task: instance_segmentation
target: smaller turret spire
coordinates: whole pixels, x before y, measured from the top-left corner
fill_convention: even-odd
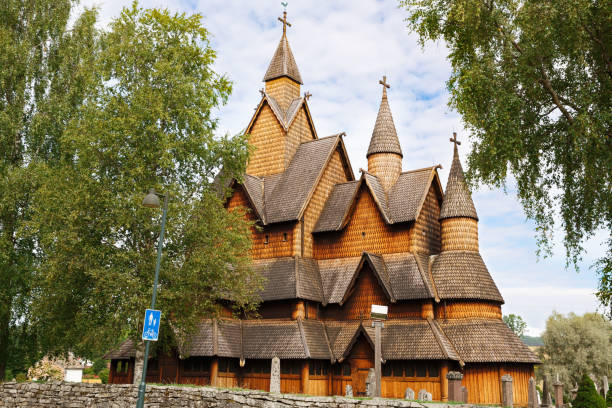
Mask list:
[[[478,218],[472,198],[466,182],[465,177],[459,157],[457,146],[461,144],[458,140],[455,132],[453,132],[453,137],[449,139],[454,145],[454,151],[452,164],[450,170],[444,199],[440,213],[440,219],[459,217],[466,217],[478,220]]]

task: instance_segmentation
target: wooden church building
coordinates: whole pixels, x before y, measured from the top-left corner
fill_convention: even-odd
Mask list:
[[[501,375],[512,375],[515,405],[527,405],[527,385],[538,359],[503,322],[501,307],[504,301],[479,252],[477,212],[465,182],[456,139],[446,190],[441,186],[437,166],[404,171],[402,151],[389,105],[386,78],[382,82],[382,98],[367,153],[368,169],[353,174],[342,133],[324,137],[318,136],[308,105],[308,94],[301,95],[302,79],[286,35],[286,14],[283,20],[283,34],[264,77],[265,89],[247,128],[253,148],[243,183],[232,182],[233,193],[226,203],[229,211],[243,206],[261,228],[252,230],[252,265],[265,279],[258,319],[237,319],[230,316],[203,321],[188,350],[179,350],[176,356],[161,356],[150,362],[146,381],[201,384],[269,390],[271,358],[281,359],[281,392],[343,396],[346,384],[352,385],[355,395],[365,395],[367,371],[374,366],[374,331],[370,317],[371,304],[387,305],[389,313],[382,332],[382,397],[403,398],[406,388],[429,391],[435,400],[448,400],[447,372],[461,371],[471,404],[501,404]],[[112,359],[110,381],[116,383],[133,381],[134,351],[130,340],[106,356]]]

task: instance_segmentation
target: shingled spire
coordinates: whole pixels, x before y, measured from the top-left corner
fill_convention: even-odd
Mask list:
[[[287,26],[291,27],[291,23],[287,22],[287,14],[285,10],[282,17],[277,19],[283,23],[283,33],[277,48],[264,77],[265,86],[267,94],[275,100],[285,114],[292,101],[300,97],[300,86],[302,82],[301,76],[289,45],[286,34]]]
[[[378,177],[386,192],[395,184],[395,183],[402,169],[402,158],[403,156],[388,101],[387,94],[387,88],[391,87],[386,81],[386,75],[379,82],[383,87],[382,99],[366,157],[368,158],[368,172]]]
[[[286,36],[286,27],[291,25],[286,19],[287,14],[285,10],[283,13],[283,18],[279,18],[277,19],[283,23],[283,34],[277,48],[264,77],[263,81],[267,82],[277,78],[287,77],[302,85],[303,83],[301,77]]]
[[[466,217],[479,220],[471,197],[471,194],[466,183],[464,174],[458,153],[458,147],[461,143],[456,139],[456,133],[453,133],[453,137],[449,140],[454,143],[454,152],[453,161],[450,170],[445,195],[440,214],[440,219],[456,217]]]

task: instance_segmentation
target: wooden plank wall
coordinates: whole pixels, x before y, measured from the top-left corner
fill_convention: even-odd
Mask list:
[[[439,379],[425,380],[414,380],[398,379],[391,377],[382,377],[381,394],[383,398],[404,398],[406,388],[412,388],[415,392],[415,398],[420,390],[423,389],[431,393],[434,401],[441,401],[441,387]]]
[[[323,173],[310,201],[304,213],[304,246],[303,257],[313,257],[313,239],[312,232],[317,222],[325,204],[335,184],[348,181],[349,177],[345,170],[345,165],[341,156],[339,149],[335,150]],[[296,240],[296,244],[295,255],[301,255],[300,240]],[[301,229],[299,222],[294,231],[295,236],[299,236]]]
[[[535,377],[533,365],[527,364],[521,364],[509,365],[510,364],[502,366],[501,371],[502,375],[507,374],[511,375],[513,379],[513,392],[514,404],[519,406],[526,407],[528,402],[528,386],[529,378],[533,376]]]
[[[527,389],[529,377],[534,375],[533,366],[528,364],[468,364],[465,368],[462,384],[468,388],[468,402],[476,404],[501,404],[501,376],[505,374],[510,374],[513,379],[513,392],[514,402],[516,406],[527,406],[528,393]]]
[[[501,305],[497,303],[480,301],[479,302],[451,301],[448,301],[435,304],[435,319],[451,319],[475,317],[493,318],[500,319],[502,318]]]
[[[427,195],[420,213],[411,230],[411,251],[429,254],[436,254],[440,252],[441,228],[439,218],[441,205],[439,200],[440,198],[437,187],[432,183],[429,188]]]
[[[347,226],[339,232],[316,234],[314,245],[314,258],[319,259],[324,259],[361,256],[364,250],[378,254],[389,253],[406,252],[411,246],[411,235],[410,228],[405,225],[397,226],[387,225],[384,220],[370,192],[367,187],[362,186],[359,191],[356,205]]]

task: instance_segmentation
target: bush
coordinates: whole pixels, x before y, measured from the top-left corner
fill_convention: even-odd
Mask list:
[[[606,400],[606,404],[608,407],[612,407],[612,389],[609,389],[607,393]]]
[[[98,375],[101,380],[104,384],[108,383],[109,371],[109,369],[108,368],[104,368],[99,371]]]
[[[572,404],[573,408],[606,408],[606,403],[604,399],[599,395],[592,380],[587,376],[589,375],[584,374],[579,384],[577,395]]]
[[[105,369],[107,366],[107,360],[101,359],[95,359],[92,366],[93,371],[95,374],[99,374],[101,370]]]
[[[27,381],[27,377],[25,373],[18,373],[15,377],[16,381],[22,383],[20,382],[25,382]]]

